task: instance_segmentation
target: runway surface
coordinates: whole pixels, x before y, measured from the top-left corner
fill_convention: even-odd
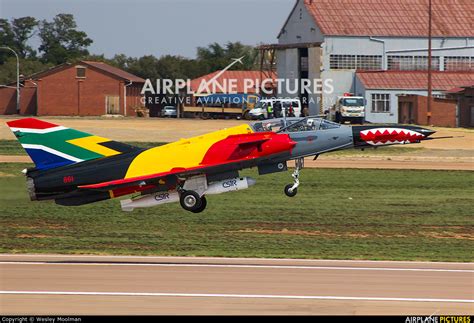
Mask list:
[[[411,315],[472,314],[474,310],[474,263],[449,263],[317,260],[219,258],[90,256],[46,255],[0,255],[0,314],[234,314],[392,314]]]

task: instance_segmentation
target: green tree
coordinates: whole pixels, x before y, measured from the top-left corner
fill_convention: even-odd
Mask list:
[[[131,73],[143,78],[156,79],[160,78],[160,74],[157,68],[158,59],[152,55],[146,55],[139,58],[129,58],[126,63],[126,70]]]
[[[134,58],[126,56],[125,54],[115,54],[113,58],[109,60],[109,64],[110,64],[116,67],[126,70],[128,70],[130,64],[132,64],[135,60]]]
[[[38,26],[38,21],[32,17],[29,16],[13,19],[11,24],[12,28],[14,45],[13,45],[16,49],[19,56],[23,58],[31,57],[35,57],[36,53],[32,48],[27,42],[34,34],[34,29]]]
[[[166,55],[158,58],[156,70],[159,72],[160,78],[173,79],[191,79],[202,75],[207,72],[207,67],[200,64],[195,60],[186,58],[179,56],[170,55]]]
[[[229,42],[222,46],[217,43],[213,43],[205,47],[197,47],[197,60],[202,64],[206,66],[209,72],[213,72],[221,69],[225,67],[230,63],[232,58],[238,58],[244,56],[243,61],[243,65],[239,64],[236,64],[231,67],[231,70],[251,70],[255,68],[255,61],[257,56],[257,52],[254,47],[243,44],[239,42]]]
[[[11,48],[15,50],[14,41],[14,33],[12,29],[12,27],[10,23],[7,19],[0,19],[0,46],[6,46]],[[13,54],[6,50],[1,49],[3,50],[0,50],[0,64],[4,64],[6,60],[8,60],[11,56]]]
[[[208,66],[197,60],[174,55],[165,55],[158,58],[152,55],[147,55],[137,58],[129,57],[123,54],[119,54],[110,59],[106,60],[105,62],[134,74],[143,78],[156,79],[192,79],[203,75],[209,72]]]
[[[60,64],[85,56],[89,54],[87,47],[93,42],[92,39],[88,38],[85,32],[77,30],[77,25],[72,14],[58,14],[51,23],[44,20],[39,24],[39,36],[41,40],[41,45],[39,46],[39,50],[42,54],[41,58],[42,62],[47,62],[55,64]]]
[[[28,59],[20,59],[20,74],[27,76],[46,70],[54,65],[53,64],[47,63],[43,63],[38,60],[34,58]],[[0,85],[4,85],[12,82],[16,82],[16,57],[11,56],[3,64],[0,69]]]

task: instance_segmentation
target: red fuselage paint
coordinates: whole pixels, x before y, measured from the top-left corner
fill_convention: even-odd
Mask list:
[[[269,156],[285,152],[290,152],[296,144],[289,136],[288,134],[278,134],[271,132],[263,132],[259,133],[255,133],[238,135],[233,135],[212,145],[205,155],[200,165],[206,165],[206,166],[228,162],[253,159]]]

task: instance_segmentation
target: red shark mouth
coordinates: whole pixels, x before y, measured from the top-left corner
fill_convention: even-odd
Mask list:
[[[397,144],[414,143],[419,141],[426,136],[416,131],[406,129],[396,128],[388,128],[384,127],[382,128],[377,128],[360,131],[360,138],[366,142],[371,145],[384,145]]]

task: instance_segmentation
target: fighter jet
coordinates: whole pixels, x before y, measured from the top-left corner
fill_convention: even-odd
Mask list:
[[[33,118],[29,118],[6,122],[34,163],[35,167],[24,170],[30,200],[53,200],[59,205],[76,206],[129,195],[136,196],[120,201],[123,211],[131,211],[136,208],[150,207],[172,202],[179,202],[183,209],[195,213],[202,212],[207,206],[206,196],[245,189],[257,183],[253,178],[239,176],[239,171],[246,168],[257,167],[259,175],[287,171],[287,162],[294,159],[293,183],[286,185],[283,191],[289,197],[296,196],[300,182],[300,172],[304,165],[304,158],[343,149],[400,144],[416,143],[427,139],[434,131],[416,126],[400,125],[373,125],[353,126],[337,124],[319,117],[281,118],[255,122],[213,132],[148,149],[140,148]]]

